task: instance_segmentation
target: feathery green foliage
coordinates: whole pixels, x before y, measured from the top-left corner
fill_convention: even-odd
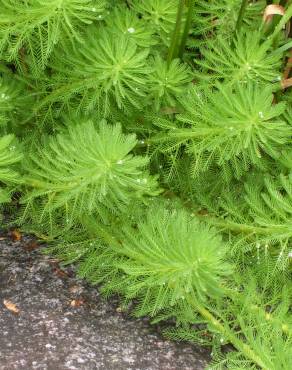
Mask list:
[[[37,73],[46,67],[49,58],[56,45],[65,39],[81,41],[82,25],[91,23],[98,18],[96,15],[104,10],[105,0],[53,0],[49,1],[41,0],[1,0],[0,4],[1,8],[0,21],[0,52],[7,61],[13,61],[23,72],[27,72],[27,64],[31,66],[32,73]]]
[[[22,154],[19,150],[15,141],[15,137],[12,135],[7,135],[0,138],[0,204],[5,203],[9,201],[11,192],[16,184],[20,184],[22,181],[19,174],[16,170],[15,165],[22,160]]]
[[[242,209],[235,210],[239,202],[235,197],[228,197],[219,202],[222,209],[229,210],[230,217],[224,219],[215,223],[233,231],[241,234],[259,249],[271,249],[271,253],[276,254],[279,259],[285,264],[289,263],[290,241],[292,234],[291,222],[292,222],[291,212],[292,208],[292,181],[291,174],[287,175],[281,174],[275,178],[266,175],[263,181],[250,181],[245,184],[244,195],[241,201],[244,206]],[[235,244],[237,252],[239,247]]]
[[[150,28],[154,28],[156,33],[161,36],[171,33],[174,24],[176,19],[178,1],[176,0],[131,0],[131,5],[134,11],[142,15],[142,18],[150,24]]]
[[[214,80],[224,80],[231,84],[238,82],[245,82],[250,80],[255,81],[265,81],[272,82],[282,80],[279,71],[282,61],[282,54],[271,50],[271,46],[269,42],[262,42],[262,33],[257,30],[250,32],[243,32],[237,35],[234,41],[234,47],[231,46],[231,41],[220,35],[215,39],[207,39],[200,49],[204,58],[196,60],[196,62],[200,68],[196,73],[196,77],[200,80],[206,80],[212,84]]]
[[[160,143],[162,151],[176,151],[179,146],[185,145],[188,151],[194,158],[193,172],[196,174],[207,169],[214,162],[220,166],[228,162],[235,169],[235,173],[242,174],[242,169],[247,170],[251,164],[261,168],[262,159],[263,155],[277,155],[282,147],[290,141],[292,131],[292,127],[280,117],[286,108],[284,103],[273,104],[273,96],[270,86],[263,86],[251,83],[231,87],[227,85],[216,85],[216,90],[207,88],[202,90],[196,87],[189,91],[188,97],[182,97],[182,104],[185,109],[183,114],[178,116],[178,125],[172,122],[158,121],[157,125],[169,130],[168,135],[158,134],[154,140]]]
[[[0,0],[0,205],[9,215],[10,224],[30,232],[49,243],[47,253],[54,254],[65,264],[76,263],[79,276],[99,286],[104,295],[118,294],[135,316],[150,316],[154,323],[164,321],[165,335],[175,340],[187,340],[212,347],[213,360],[209,369],[242,369],[289,370],[292,362],[291,344],[292,172],[292,152],[291,72],[288,60],[292,43],[290,28],[292,13],[291,2],[273,2],[280,14],[271,14],[271,1],[221,0],[51,0]]]
[[[118,39],[122,35],[129,38],[129,39],[133,39],[138,46],[146,48],[157,44],[158,40],[153,36],[154,32],[152,28],[148,27],[146,19],[138,18],[136,13],[131,9],[129,9],[125,7],[117,7],[113,9],[113,10],[105,19],[108,29],[111,33],[115,34]]]
[[[15,132],[19,128],[21,123],[25,120],[27,113],[26,109],[27,105],[32,103],[30,97],[24,82],[20,81],[14,79],[12,73],[6,73],[2,74],[0,73],[0,133]]]
[[[97,129],[92,122],[89,121],[68,129],[68,133],[60,134],[55,138],[50,139],[44,146],[34,148],[24,166],[25,172],[25,182],[29,191],[24,195],[22,202],[25,206],[24,217],[28,217],[39,209],[38,216],[38,221],[43,227],[52,220],[59,218],[61,213],[67,227],[82,218],[83,214],[96,214],[103,218],[106,211],[118,213],[122,211],[125,206],[146,194],[153,195],[158,192],[155,178],[150,176],[144,169],[148,161],[147,158],[129,154],[137,142],[134,135],[126,136],[122,134],[120,125],[110,126],[102,121]]]
[[[224,289],[221,280],[230,274],[232,270],[228,263],[224,261],[227,248],[221,241],[215,230],[211,229],[200,223],[183,210],[168,211],[161,207],[151,207],[145,219],[137,223],[137,232],[131,227],[125,226],[123,231],[122,248],[118,246],[113,250],[114,254],[113,259],[125,280],[121,286],[119,275],[115,276],[104,289],[108,291],[121,292],[128,298],[137,297],[140,302],[139,311],[152,316],[158,311],[176,304],[187,295],[194,295],[200,300],[205,300],[207,296],[215,297],[224,293]]]
[[[205,35],[209,32],[215,32],[219,35],[230,39],[231,32],[235,30],[240,8],[242,1],[240,0],[215,0],[211,2],[203,0],[197,0],[195,8],[195,20],[197,24],[197,32]],[[266,1],[251,1],[249,4],[244,15],[244,22],[253,30],[257,29],[262,24],[261,15],[266,5]]]
[[[180,96],[183,96],[188,88],[188,86],[191,81],[192,76],[189,70],[186,65],[181,64],[178,59],[172,60],[169,66],[160,58],[158,57],[153,60],[153,71],[149,77],[149,82],[150,90],[149,92],[151,97],[153,96],[154,103],[157,110],[162,106],[166,106],[175,107]]]
[[[117,38],[114,33],[110,38],[106,32],[104,32],[96,38],[96,32],[101,33],[95,26],[87,32],[86,42],[77,49],[73,48],[69,45],[68,49],[60,49],[56,56],[56,61],[53,68],[56,74],[51,83],[52,93],[47,97],[46,101],[52,103],[60,100],[64,106],[73,101],[77,100],[77,105],[76,109],[83,109],[88,112],[97,110],[103,115],[109,115],[111,104],[116,104],[120,108],[124,107],[127,102],[137,107],[141,107],[141,101],[145,94],[146,87],[143,83],[151,69],[146,65],[146,61],[148,54],[148,49],[138,50],[136,43],[131,39],[122,34]]]

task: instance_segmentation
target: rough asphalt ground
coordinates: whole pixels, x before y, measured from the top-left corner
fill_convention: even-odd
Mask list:
[[[57,261],[41,253],[41,248],[29,238],[23,236],[20,241],[12,241],[10,237],[2,236],[0,240],[0,370],[12,370],[17,369],[32,370],[36,369],[45,370],[81,369],[88,370],[100,369],[105,370],[203,370],[210,359],[207,350],[188,344],[172,342],[164,339],[159,333],[157,327],[151,326],[147,320],[132,319],[121,312],[117,301],[112,299],[108,302],[101,298],[97,289],[75,278],[73,268],[60,269]]]

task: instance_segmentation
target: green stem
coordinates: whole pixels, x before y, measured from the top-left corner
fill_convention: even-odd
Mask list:
[[[242,0],[241,6],[238,16],[235,29],[236,29],[237,33],[240,29],[242,24],[245,11],[248,4],[248,0]]]
[[[182,58],[185,49],[186,43],[189,34],[190,26],[191,28],[193,10],[194,2],[194,0],[190,0],[188,12],[186,21],[183,33],[179,50],[179,57]]]
[[[222,227],[231,231],[235,232],[251,234],[270,235],[273,233],[281,233],[285,234],[290,231],[289,230],[289,225],[285,226],[286,225],[275,225],[270,227],[266,227],[256,226],[246,224],[242,224],[227,220],[223,220],[219,218],[211,217],[210,217],[206,219],[213,225],[218,227]],[[202,218],[206,218],[206,216],[202,216]]]
[[[180,0],[178,7],[176,22],[174,30],[172,37],[171,44],[170,46],[167,60],[168,64],[169,65],[172,60],[178,56],[177,49],[178,44],[179,40],[180,32],[181,25],[183,12],[184,6],[184,0]]]
[[[268,369],[268,367],[264,364],[262,360],[253,350],[250,346],[245,343],[233,333],[231,329],[225,325],[223,325],[214,317],[212,313],[203,306],[197,302],[191,296],[188,300],[195,310],[207,321],[224,337],[230,341],[234,346],[237,350],[244,354],[246,358],[250,359],[262,369]]]

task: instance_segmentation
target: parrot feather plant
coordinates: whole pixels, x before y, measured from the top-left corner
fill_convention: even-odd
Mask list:
[[[46,253],[55,255],[65,264],[75,263],[79,276],[98,286],[106,297],[116,293],[123,302],[123,308],[137,317],[149,316],[153,323],[164,321],[164,334],[174,340],[191,341],[210,348],[213,358],[208,369],[243,369],[290,370],[292,362],[291,268],[292,252],[292,147],[291,38],[292,6],[290,1],[238,0],[51,0],[0,0],[0,202],[3,227],[16,226],[35,235],[47,244]]]

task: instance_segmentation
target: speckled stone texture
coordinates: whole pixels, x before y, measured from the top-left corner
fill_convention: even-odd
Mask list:
[[[2,236],[0,242],[0,370],[26,369],[55,370],[68,369],[141,370],[183,370],[204,369],[208,362],[209,356],[207,351],[189,344],[176,343],[166,340],[160,335],[157,327],[151,326],[147,320],[133,319],[122,313],[116,300],[105,301],[100,296],[98,290],[75,278],[72,267],[62,270],[57,261],[41,253],[41,248],[28,237],[22,237],[21,241],[12,241],[10,237]],[[5,306],[4,300],[15,304],[20,313],[14,313]]]

